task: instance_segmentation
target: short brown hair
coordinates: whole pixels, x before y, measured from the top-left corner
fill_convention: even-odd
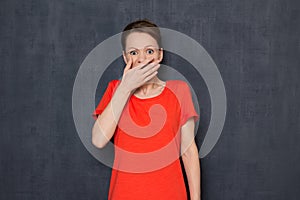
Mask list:
[[[132,22],[125,27],[122,33],[121,38],[121,42],[123,50],[125,50],[126,46],[126,40],[129,34],[133,32],[139,32],[146,33],[153,37],[157,42],[159,47],[161,47],[161,38],[160,31],[157,25],[147,19],[142,19],[140,20],[139,20]]]

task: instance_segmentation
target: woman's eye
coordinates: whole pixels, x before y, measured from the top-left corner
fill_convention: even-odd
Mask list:
[[[129,51],[130,55],[137,55],[137,52],[135,51],[130,51],[130,53]]]
[[[152,49],[147,49],[146,53],[147,51],[147,54],[153,54],[154,52],[154,50]]]

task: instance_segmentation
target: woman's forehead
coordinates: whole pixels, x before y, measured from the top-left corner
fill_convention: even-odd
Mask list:
[[[127,49],[131,48],[135,48],[139,49],[147,47],[147,46],[158,47],[157,41],[150,35],[147,33],[135,32],[128,34],[126,41],[126,47]]]

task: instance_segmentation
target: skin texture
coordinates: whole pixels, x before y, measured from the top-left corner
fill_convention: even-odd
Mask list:
[[[158,51],[160,52],[149,55],[151,54],[147,54],[141,50],[139,55],[135,56],[128,53],[125,52],[127,52],[138,49],[144,49],[148,47],[150,48],[152,47],[159,48],[158,44],[155,39],[148,34],[146,33],[138,32],[134,32],[130,34],[129,34],[126,40],[126,44],[125,51],[123,51],[123,58],[125,63],[127,64],[130,59],[132,59],[132,65],[130,69],[136,68],[138,65],[147,59],[154,59],[149,63],[157,63],[157,64],[161,62],[163,58],[163,51]],[[161,80],[156,75],[145,84],[139,87],[134,93],[137,96],[141,98],[149,98],[149,97],[158,95],[164,87],[165,83]],[[157,89],[153,89],[153,87],[157,86],[158,85]],[[151,84],[153,83],[158,83],[156,84]]]
[[[201,197],[200,190],[200,161],[198,155],[198,150],[196,144],[194,140],[194,131],[195,123],[193,118],[189,118],[185,124],[181,127],[181,148],[182,158],[184,165],[188,181],[190,194],[191,196],[191,200],[201,200],[200,195]]]
[[[103,148],[109,141],[112,137],[114,133],[120,117],[128,99],[131,95],[135,95],[140,98],[147,98],[159,95],[166,84],[156,76],[157,72],[160,66],[159,64],[163,58],[163,51],[159,51],[154,54],[148,54],[141,50],[150,46],[158,48],[156,40],[147,33],[133,32],[127,36],[125,52],[123,50],[123,58],[126,64],[123,74],[122,80],[120,84],[117,88],[110,102],[101,115],[99,115],[92,129],[92,144],[98,148]],[[195,123],[192,117],[181,127],[181,148],[182,158],[187,176],[190,192],[191,200],[200,200],[200,164],[198,154],[198,150],[194,140],[194,131]],[[135,49],[139,49],[140,53],[138,56],[129,54],[128,52]]]

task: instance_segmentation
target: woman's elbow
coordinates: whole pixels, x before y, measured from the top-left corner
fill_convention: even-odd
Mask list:
[[[191,159],[192,158],[196,156],[197,158],[198,156],[198,150],[196,145],[194,141],[193,142],[185,151],[186,152],[182,152],[182,156],[185,158]]]
[[[101,149],[105,147],[105,144],[101,143],[98,141],[92,138],[92,143],[96,148],[100,148]]]
[[[99,132],[99,129],[98,131],[96,127],[95,129],[95,125],[92,130],[92,144],[97,148],[104,148],[106,146],[107,142],[100,138],[103,137],[102,133]]]

